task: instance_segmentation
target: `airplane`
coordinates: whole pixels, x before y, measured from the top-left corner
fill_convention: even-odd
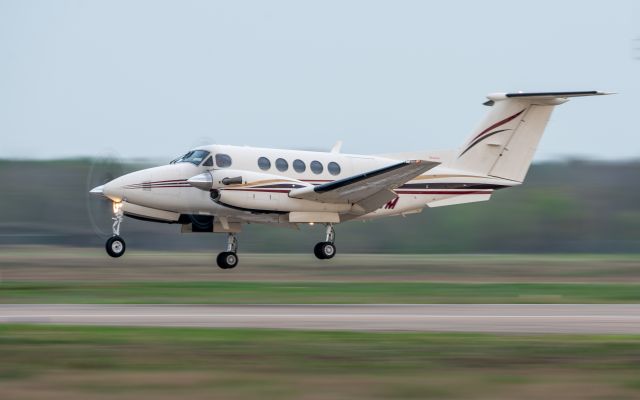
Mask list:
[[[147,221],[181,225],[181,232],[205,232],[228,233],[226,250],[218,254],[217,263],[221,269],[231,269],[237,265],[238,234],[244,225],[255,223],[294,228],[302,224],[322,224],[326,226],[325,238],[314,246],[314,254],[319,259],[332,259],[336,253],[334,224],[418,213],[426,207],[431,208],[487,201],[495,190],[517,186],[523,183],[536,149],[554,107],[574,97],[605,95],[610,93],[595,91],[574,92],[490,93],[484,105],[490,107],[485,117],[459,149],[445,152],[413,151],[395,154],[367,155],[341,153],[341,141],[327,152],[248,147],[214,144],[195,148],[165,165],[129,173],[92,189],[90,193],[104,196],[113,202],[113,231],[105,246],[110,257],[121,257],[127,248],[120,234],[120,227],[124,216]]]

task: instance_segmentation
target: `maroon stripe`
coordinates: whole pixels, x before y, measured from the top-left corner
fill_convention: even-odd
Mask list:
[[[265,189],[232,189],[228,188],[230,189],[221,189],[224,191],[238,191],[257,192],[277,193],[288,193],[291,191],[289,190],[285,190]]]
[[[484,136],[474,141],[461,153],[459,157],[461,157],[462,156],[476,145],[481,142],[490,137],[496,134],[504,132],[510,130],[508,129],[500,129],[502,130],[497,130],[487,134]]]
[[[165,181],[167,182],[147,183],[142,183],[126,185],[131,187],[138,186],[151,186],[167,184],[185,185],[189,185],[189,183],[185,181]]]
[[[146,189],[165,188],[187,188],[191,186],[189,185],[177,185],[167,184],[165,185],[146,186],[138,187],[125,187],[128,189]]]
[[[151,184],[155,183],[159,183],[176,182],[186,182],[186,179],[178,179],[174,180],[164,180],[160,181],[144,182],[142,183],[151,183]]]
[[[182,187],[189,187],[192,185],[182,185],[175,183],[166,183],[162,185],[140,185],[132,186],[134,185],[129,186],[125,186],[125,188],[130,189],[139,189],[143,188],[147,189],[157,187],[169,186]]]
[[[492,192],[492,190],[485,190],[463,191],[438,190],[430,191],[417,191],[399,190],[395,190],[395,193],[400,194],[435,194],[442,195],[451,194],[456,195],[479,194],[488,194]]]
[[[525,109],[524,109],[519,112],[496,123],[487,128],[481,132],[475,137],[471,140],[473,141],[475,140],[484,134],[498,127],[511,121],[517,117],[525,111]]]
[[[144,182],[135,184],[131,184],[127,186],[133,186],[150,185],[168,183],[184,183],[188,184],[185,179],[180,179],[176,180],[168,180],[158,181]]]

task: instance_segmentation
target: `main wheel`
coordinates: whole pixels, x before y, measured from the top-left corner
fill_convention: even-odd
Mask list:
[[[238,258],[235,252],[221,252],[217,257],[217,264],[220,268],[225,269],[230,269],[236,266],[238,262]]]
[[[105,247],[108,254],[112,257],[116,258],[121,256],[125,253],[126,247],[124,240],[119,236],[111,236],[107,241]]]
[[[319,259],[324,259],[321,247],[324,243],[325,242],[318,242],[314,247],[314,255]]]
[[[336,253],[336,249],[334,244],[329,242],[325,242],[323,246],[321,247],[321,251],[323,255],[324,259],[330,259],[334,257]]]
[[[330,259],[334,257],[336,252],[336,249],[334,244],[330,242],[318,242],[314,248],[314,252],[315,256],[319,259]]]

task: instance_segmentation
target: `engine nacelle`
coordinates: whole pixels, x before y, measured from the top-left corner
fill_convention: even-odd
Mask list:
[[[340,213],[347,212],[352,208],[351,204],[342,203],[338,204],[317,202],[310,200],[298,199],[289,197],[289,191],[313,186],[305,182],[278,175],[242,170],[221,169],[205,172],[186,180],[193,186],[210,192],[211,199],[224,206],[250,211],[275,212],[285,213],[290,212],[321,212]]]
[[[187,182],[191,185],[202,190],[208,191],[214,189],[218,189],[243,185],[258,185],[266,181],[273,182],[277,182],[283,185],[288,185],[289,188],[301,188],[309,185],[307,183],[278,175],[243,170],[223,169],[204,172],[188,179]]]

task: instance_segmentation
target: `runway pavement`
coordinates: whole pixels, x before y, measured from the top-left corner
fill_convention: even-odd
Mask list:
[[[228,327],[376,331],[448,331],[471,332],[552,333],[631,333],[640,334],[640,304],[598,304],[552,305],[533,305],[527,304],[505,305],[482,304],[476,305],[244,305],[59,305],[0,305],[0,323],[157,326]]]

